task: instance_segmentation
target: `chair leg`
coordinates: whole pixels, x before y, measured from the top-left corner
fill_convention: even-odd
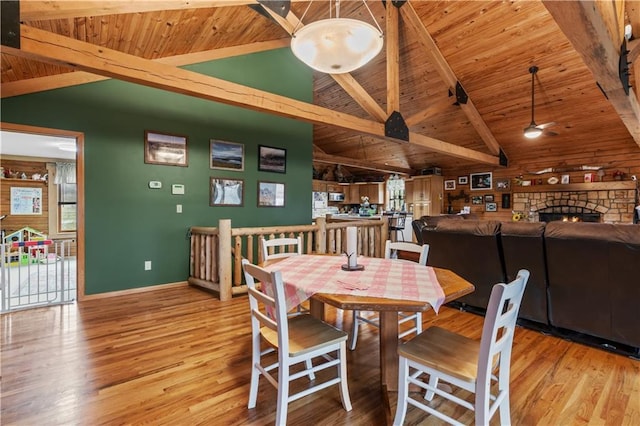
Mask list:
[[[307,370],[311,370],[313,367],[313,365],[311,359],[307,359],[305,362],[305,365]],[[315,380],[315,373],[312,371],[310,371],[308,375],[310,381],[311,380]]]
[[[429,378],[429,386],[433,388],[437,388],[438,384],[438,377],[432,374],[431,374]],[[425,392],[425,394],[424,399],[428,401],[432,400],[435,394],[433,391],[428,391]]]
[[[351,411],[352,409],[348,388],[347,375],[347,369],[346,362],[347,364],[346,349],[346,343],[343,342],[340,346],[339,352],[339,356],[340,362],[338,366],[338,372],[340,380],[340,384],[339,384],[341,400],[345,411]]]
[[[353,351],[356,347],[358,335],[359,323],[358,317],[359,313],[359,311],[355,310],[353,311],[352,328],[350,336],[349,349]]]
[[[277,402],[276,411],[276,416],[275,425],[286,425],[289,394],[289,370],[290,368],[288,364],[284,365],[281,361],[278,368]]]
[[[259,379],[261,374],[256,365],[260,363],[261,359],[260,348],[260,340],[258,337],[257,342],[253,342],[252,357],[251,379],[250,392],[248,406],[249,409],[255,408],[257,401],[257,396],[259,384]]]
[[[398,426],[403,425],[407,410],[408,386],[408,363],[406,358],[400,356],[399,361],[398,384],[398,394],[396,411],[393,423],[394,426]]]
[[[415,321],[416,335],[419,335],[421,332],[422,334],[422,314],[421,312],[417,312],[415,317]]]

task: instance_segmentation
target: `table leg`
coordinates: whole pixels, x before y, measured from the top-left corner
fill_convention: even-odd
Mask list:
[[[321,320],[324,320],[325,316],[325,314],[324,303],[313,298],[311,298],[310,301],[310,313],[312,316]]]
[[[381,381],[382,385],[389,391],[397,391],[398,387],[398,356],[397,352],[398,344],[398,313],[394,311],[381,311],[379,316],[380,320],[380,325],[379,329],[380,337],[380,359]]]

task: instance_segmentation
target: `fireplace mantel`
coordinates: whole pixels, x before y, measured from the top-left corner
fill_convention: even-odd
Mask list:
[[[525,193],[534,192],[558,192],[581,191],[617,190],[634,190],[636,186],[636,182],[632,181],[608,181],[606,182],[578,183],[568,184],[549,184],[525,186],[514,186],[512,189],[513,192]]]

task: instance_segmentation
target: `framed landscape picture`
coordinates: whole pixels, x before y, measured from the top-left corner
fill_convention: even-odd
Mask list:
[[[259,145],[259,162],[258,167],[259,171],[266,171],[271,172],[286,173],[286,149],[270,147],[261,145]]]
[[[486,172],[484,173],[476,173],[470,174],[470,190],[485,190],[492,189],[492,172]]]
[[[244,144],[212,139],[210,141],[210,169],[216,169],[242,171],[244,170]]]
[[[258,207],[285,207],[285,183],[258,181]]]
[[[233,179],[210,177],[210,206],[243,206],[244,182],[242,179]]]
[[[497,203],[493,202],[489,202],[485,204],[485,211],[488,212],[496,212],[497,210]]]
[[[479,205],[483,204],[483,197],[481,196],[472,196],[472,204],[475,205]]]
[[[144,162],[148,164],[154,164],[178,166],[188,167],[187,136],[176,135],[151,131],[145,131],[144,150]]]
[[[467,185],[468,183],[468,176],[459,176],[458,179],[458,185]]]

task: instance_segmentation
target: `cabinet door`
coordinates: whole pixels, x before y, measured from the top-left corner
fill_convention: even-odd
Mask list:
[[[326,186],[327,186],[327,192],[340,193],[344,192],[343,191],[343,187],[345,186],[332,182],[329,182]]]
[[[412,217],[417,219],[423,216],[430,216],[432,215],[431,208],[431,204],[427,202],[423,202],[419,203],[415,203],[413,209],[413,213]]]
[[[414,202],[417,203],[422,202],[426,202],[431,200],[431,180],[427,177],[423,177],[414,179]]]
[[[364,186],[365,194],[361,194],[361,196],[366,194],[369,198],[370,204],[382,204],[383,202],[382,192],[381,188],[381,184],[368,184]]]
[[[347,203],[352,204],[360,204],[360,186],[362,185],[353,184],[349,186],[349,191],[347,196],[346,197],[348,201]]]
[[[431,207],[430,209],[431,215],[438,215],[443,213],[443,177],[439,176],[432,176],[430,180],[430,197]]]
[[[407,205],[414,203],[414,181],[412,180],[405,180],[405,201]]]
[[[327,192],[327,186],[325,182],[323,181],[313,180],[312,183],[312,191],[317,192]]]

